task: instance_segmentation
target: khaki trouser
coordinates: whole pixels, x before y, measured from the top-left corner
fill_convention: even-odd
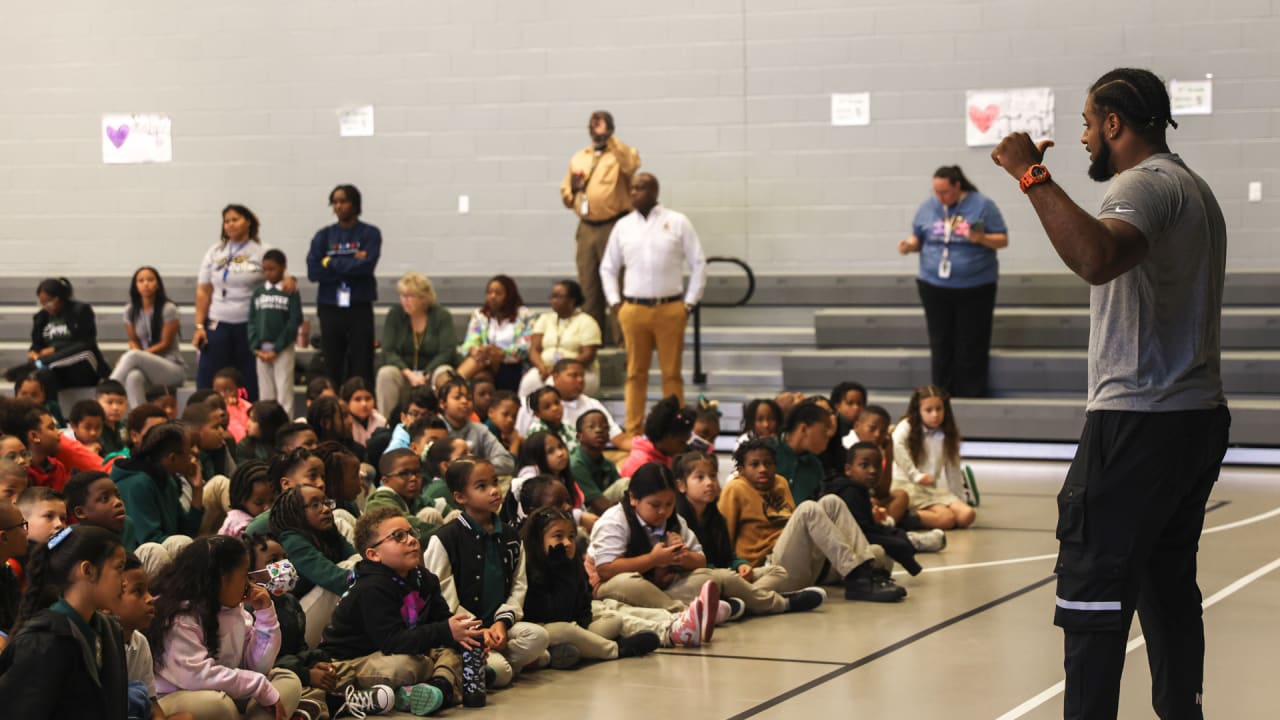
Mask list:
[[[782,592],[795,591],[825,580],[820,575],[825,565],[829,562],[831,571],[842,578],[867,561],[875,561],[878,566],[890,569],[893,561],[887,558],[880,546],[870,544],[839,496],[827,495],[816,501],[805,501],[799,504],[775,544],[766,564],[781,566],[787,573],[779,575],[767,575],[759,580],[760,585]]]
[[[656,348],[662,376],[662,397],[676,395],[683,405],[683,382],[681,368],[687,312],[682,301],[678,300],[656,306],[648,306],[624,302],[618,312],[618,319],[626,345],[626,374],[625,395],[626,417],[625,431],[637,436],[643,431],[643,421],[646,411],[650,366],[652,353]]]
[[[680,612],[697,597],[703,585],[708,581],[714,581],[719,586],[721,598],[736,598],[743,601],[748,611],[754,614],[771,614],[785,612],[788,600],[772,589],[752,584],[732,570],[701,568],[685,574],[671,583],[665,591],[638,573],[622,573],[601,584],[596,593],[596,598],[611,599],[633,606],[665,609],[670,612]]]
[[[490,650],[487,662],[489,667],[494,670],[495,677],[494,687],[502,687],[509,684],[524,667],[542,658],[549,644],[548,632],[542,626],[527,622],[517,622],[508,629],[508,641],[506,649],[500,652]]]
[[[596,623],[616,619],[621,625],[619,636],[630,636],[645,632],[652,632],[658,635],[662,647],[671,647],[670,634],[671,627],[679,617],[679,613],[673,613],[663,609],[631,606],[611,599],[592,600],[593,622],[591,628],[596,629]]]
[[[549,645],[571,644],[580,652],[582,658],[594,660],[612,660],[618,658],[618,647],[615,641],[622,631],[622,622],[620,618],[608,618],[592,622],[589,628],[583,628],[575,623],[561,622],[549,623],[544,626],[549,638]]]
[[[160,707],[167,716],[185,711],[202,720],[275,720],[276,714],[269,708],[264,708],[251,699],[235,700],[223,692],[212,690],[175,691],[158,699]],[[280,668],[273,668],[267,674],[267,678],[280,695],[279,704],[283,706],[286,718],[295,711],[302,693],[301,682],[293,672]]]
[[[461,670],[462,662],[460,654],[452,648],[434,648],[422,655],[397,654],[389,655],[379,652],[351,660],[334,661],[332,665],[337,676],[337,686],[339,691],[352,684],[361,689],[365,689],[381,684],[396,688],[429,681],[434,678],[444,678],[453,689],[453,704],[461,703]]]
[[[617,319],[606,315],[606,301],[600,276],[600,265],[607,246],[608,240],[616,220],[599,225],[592,225],[580,220],[576,234],[576,263],[579,282],[582,288],[585,300],[581,309],[595,319],[601,330],[603,343],[607,346],[618,339]]]
[[[278,350],[275,360],[270,364],[259,359],[255,360],[259,390],[259,399],[272,399],[278,401],[289,418],[293,417],[294,394],[294,382],[296,363],[295,359],[296,351],[292,344],[282,350]]]

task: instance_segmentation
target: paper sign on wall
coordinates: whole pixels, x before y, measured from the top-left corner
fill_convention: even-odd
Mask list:
[[[1169,90],[1172,115],[1212,115],[1212,79],[1195,81],[1183,81],[1173,80],[1169,81]]]
[[[831,98],[831,125],[836,126],[865,126],[870,124],[870,94],[866,92],[860,93],[832,93]]]
[[[1054,136],[1054,96],[1051,88],[1019,88],[1021,89],[971,90],[966,92],[966,142],[968,146],[994,146],[1011,132],[1026,132],[1036,141]]]
[[[353,108],[347,108],[339,111],[339,131],[341,137],[357,137],[374,135],[374,106],[362,106]]]
[[[156,114],[112,114],[102,116],[102,144],[103,162],[109,164],[166,163],[172,161],[171,119],[166,115]]]

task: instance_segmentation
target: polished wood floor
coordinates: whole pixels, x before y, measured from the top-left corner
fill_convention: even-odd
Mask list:
[[[570,672],[544,671],[525,675],[510,688],[492,693],[484,717],[520,719],[594,717],[649,719],[708,718],[927,717],[990,719],[1061,717],[1061,634],[1052,624],[1055,497],[1066,463],[974,462],[984,496],[976,528],[951,534],[946,551],[921,557],[927,571],[916,578],[899,577],[911,594],[902,604],[888,606],[844,601],[835,587],[827,604],[814,613],[751,619],[717,629],[713,644],[697,650],[666,650],[648,658],[593,664]],[[1211,499],[1200,555],[1200,584],[1207,603],[1206,716],[1225,718],[1276,718],[1269,689],[1280,655],[1280,470],[1227,468]],[[1149,703],[1150,680],[1144,649],[1138,647],[1128,657],[1121,708],[1121,718],[1153,718]],[[446,716],[471,715],[471,710],[446,710]]]

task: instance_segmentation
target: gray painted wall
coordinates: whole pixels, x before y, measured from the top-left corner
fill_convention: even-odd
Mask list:
[[[1086,178],[1078,117],[1088,83],[1118,63],[1151,67],[1165,77],[1196,79],[1214,72],[1216,115],[1187,119],[1170,141],[1216,187],[1231,229],[1232,268],[1280,268],[1271,240],[1280,217],[1280,65],[1275,48],[1280,25],[1270,0],[1136,0],[1059,3],[1001,0],[971,2],[810,0],[651,0],[645,3],[569,0],[226,0],[214,3],[63,1],[10,7],[0,28],[0,246],[7,272],[128,272],[143,262],[189,273],[218,230],[220,206],[243,201],[261,214],[264,238],[300,258],[313,231],[330,220],[324,200],[333,183],[354,182],[366,192],[366,219],[381,226],[387,241],[382,270],[420,269],[441,274],[492,270],[567,271],[572,267],[573,216],[559,204],[557,189],[571,152],[586,144],[586,115],[600,106],[616,113],[619,137],[639,148],[645,168],[661,178],[665,203],[692,216],[709,253],[740,255],[765,272],[911,271],[914,262],[893,252],[938,165],[959,162],[1001,206],[1012,228],[1006,270],[1061,270],[1026,202],[984,151],[963,146],[964,89],[1051,85],[1056,91],[1059,147],[1048,158],[1056,176],[1086,208],[1095,208],[1102,189]],[[167,166],[103,166],[98,117],[105,112],[167,112],[173,119],[175,161]],[[873,124],[862,129],[829,126],[829,93],[871,91]],[[338,139],[335,108],[364,103],[376,105],[376,137]],[[1264,202],[1244,202],[1250,180],[1264,183]],[[471,196],[471,214],[456,213],[458,194]]]

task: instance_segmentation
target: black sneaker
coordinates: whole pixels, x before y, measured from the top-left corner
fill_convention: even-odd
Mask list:
[[[548,647],[548,653],[550,657],[550,662],[549,666],[553,669],[562,670],[570,669],[578,665],[581,660],[581,653],[577,647],[570,643],[560,643]]]
[[[858,567],[847,576],[844,581],[846,599],[876,602],[897,602],[905,598],[905,591],[890,580],[874,577],[872,565],[868,562]]]
[[[822,605],[826,597],[826,592],[820,588],[810,587],[796,591],[782,594],[788,601],[786,612],[799,612],[810,611]]]
[[[893,579],[889,571],[875,567],[872,572],[873,581],[883,587],[895,588],[901,595],[904,599],[908,594],[907,589],[898,585]]]
[[[654,632],[642,632],[626,637],[622,637],[617,640],[619,658],[637,657],[649,654],[660,646],[660,637]]]
[[[726,622],[734,621],[742,618],[745,614],[747,609],[744,601],[738,598],[722,598],[729,605],[730,609]]]

